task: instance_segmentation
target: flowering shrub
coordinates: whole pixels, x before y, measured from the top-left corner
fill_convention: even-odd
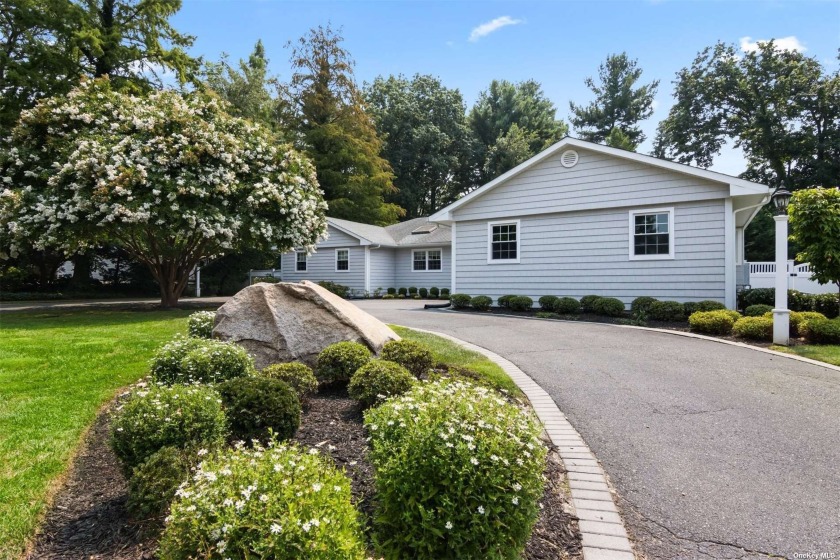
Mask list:
[[[151,372],[152,378],[156,381],[166,383],[174,383],[183,378],[181,363],[188,353],[196,349],[202,348],[206,345],[207,341],[203,339],[193,338],[187,338],[177,334],[174,339],[160,347],[156,352],[151,361]]]
[[[197,462],[193,453],[169,446],[165,446],[154,453],[134,469],[129,480],[129,490],[127,504],[127,508],[135,518],[143,520],[161,520],[166,513],[179,485],[188,479],[191,467]]]
[[[352,503],[349,479],[333,466],[330,460],[316,453],[305,453],[296,446],[271,442],[268,447],[241,448],[210,458],[201,463],[191,481],[178,490],[160,544],[159,557],[163,560],[189,560],[197,558],[219,560],[238,558],[289,560],[305,558],[315,560],[362,560],[366,553],[358,515]]]
[[[415,384],[416,379],[407,369],[397,363],[385,360],[372,360],[354,372],[348,387],[349,396],[360,403],[364,407],[369,407],[380,403],[390,397],[403,394]]]
[[[369,349],[363,344],[356,342],[346,341],[335,343],[325,348],[318,356],[315,373],[318,380],[323,383],[348,382],[354,372],[371,359],[372,355]]]
[[[302,403],[317,392],[318,382],[311,368],[305,364],[298,362],[283,363],[273,364],[261,370],[260,375],[266,377],[278,379],[287,383],[296,393]]]
[[[216,314],[212,311],[200,311],[190,315],[188,319],[188,332],[190,337],[199,338],[211,339]]]
[[[219,384],[217,388],[221,396],[229,421],[233,437],[246,441],[256,440],[267,441],[273,433],[280,439],[287,439],[293,436],[299,426],[301,410],[299,401],[293,389],[282,380],[263,377],[241,377]]]
[[[223,443],[227,434],[227,422],[218,393],[210,387],[174,385],[170,387],[142,384],[130,394],[125,402],[118,407],[112,422],[111,433],[111,446],[127,473],[164,446],[172,446],[183,449],[200,447],[211,448]]]
[[[415,341],[407,340],[400,340],[396,341],[389,341],[384,346],[380,357],[384,360],[397,363],[409,371],[416,377],[420,377],[433,367],[434,363],[434,359],[431,349],[426,345]]]
[[[422,382],[407,393],[365,413],[365,424],[371,436],[370,458],[375,468],[378,507],[374,521],[375,539],[387,558],[519,558],[538,515],[538,499],[542,496],[546,449],[539,438],[540,428],[529,413],[505,400],[493,390],[458,381]]]
[[[239,377],[251,375],[254,371],[253,360],[245,349],[233,342],[224,342],[216,340],[207,340],[204,345],[188,352],[181,362],[179,374],[171,380],[160,380],[162,381],[188,383],[214,383]]]

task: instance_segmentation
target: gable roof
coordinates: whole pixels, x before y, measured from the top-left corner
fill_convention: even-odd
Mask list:
[[[615,148],[567,136],[555,144],[524,162],[440,210],[428,218],[430,221],[442,223],[452,220],[451,212],[490,191],[540,162],[566,148],[579,148],[616,157],[723,184],[729,186],[729,196],[754,195],[766,195],[770,193],[770,187],[728,175],[625,150]]]
[[[431,224],[432,228],[423,228],[430,224],[428,217],[417,218],[385,227],[328,217],[328,224],[340,231],[360,240],[360,245],[379,245],[389,247],[431,245],[438,244],[448,246],[451,242],[451,228],[441,224]],[[420,228],[422,232],[415,233]]]

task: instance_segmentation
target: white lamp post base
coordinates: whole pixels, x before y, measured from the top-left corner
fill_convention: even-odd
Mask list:
[[[787,309],[773,309],[773,340],[774,344],[788,346],[790,341],[789,336],[789,327],[790,311]]]

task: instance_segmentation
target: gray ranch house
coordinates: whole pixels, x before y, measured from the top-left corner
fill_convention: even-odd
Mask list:
[[[326,238],[317,243],[315,253],[309,254],[299,249],[281,255],[281,274],[284,281],[295,282],[304,280],[319,281],[330,281],[349,287],[354,295],[381,293],[390,288],[408,287],[450,289],[452,260],[451,255],[451,228],[447,225],[428,222],[428,218],[419,218],[385,227],[332,218],[328,218],[328,230]]]
[[[627,306],[635,297],[646,296],[683,302],[715,299],[734,309],[737,287],[749,284],[748,267],[744,267],[744,230],[770,196],[770,187],[730,176],[568,137],[429,217],[430,222],[451,227],[451,291],[473,295],[488,295],[495,299],[504,294],[526,295],[535,299],[545,295],[580,297],[589,294],[620,298]]]

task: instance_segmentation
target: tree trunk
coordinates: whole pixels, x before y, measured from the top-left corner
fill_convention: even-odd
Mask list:
[[[72,277],[70,281],[70,285],[75,288],[88,288],[91,284],[91,273],[92,259],[90,253],[78,254],[73,257],[72,260],[74,268]]]

